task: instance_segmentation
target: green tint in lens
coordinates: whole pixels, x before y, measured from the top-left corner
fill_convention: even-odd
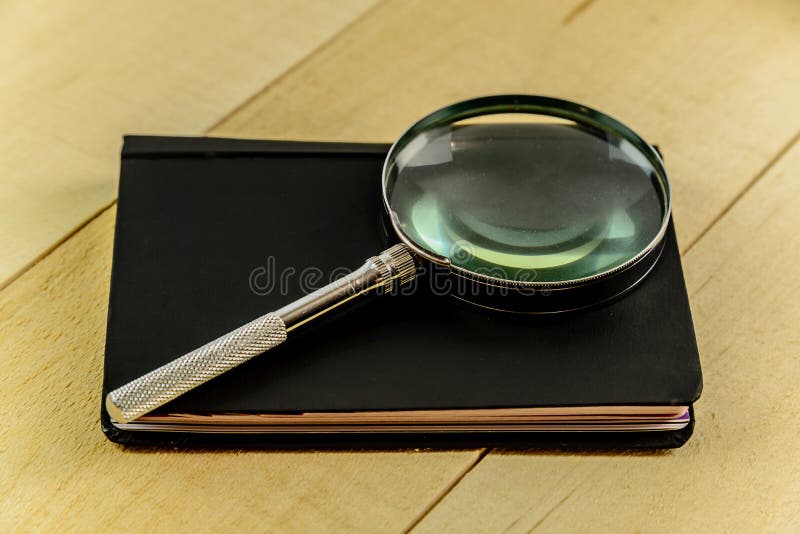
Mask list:
[[[640,150],[627,136],[599,123],[556,120],[548,114],[522,113],[496,115],[488,114],[467,114],[467,120],[441,119],[415,131],[413,127],[395,147],[385,173],[385,199],[402,231],[421,248],[448,259],[452,266],[481,275],[512,281],[553,283],[568,282],[593,277],[622,266],[639,255],[659,236],[669,211],[665,177],[659,173],[660,161],[653,161],[653,150]]]

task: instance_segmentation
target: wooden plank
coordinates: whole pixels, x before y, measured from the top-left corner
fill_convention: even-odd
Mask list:
[[[99,414],[103,347],[115,208],[110,208],[0,293],[0,354],[4,371],[0,376],[0,528],[2,532],[73,529],[79,531],[280,531],[334,532],[343,531],[395,531],[407,524],[477,457],[475,451],[449,452],[392,451],[388,452],[312,452],[131,450],[109,443],[99,430]]]
[[[797,89],[795,7],[777,2],[771,8],[748,3],[734,10],[724,3],[627,4],[574,2],[566,5],[512,3],[471,10],[459,2],[428,12],[427,4],[397,3],[376,9],[330,45],[290,72],[213,133],[235,136],[389,140],[421,113],[455,99],[479,93],[503,91],[543,92],[580,100],[614,114],[663,146],[676,187],[676,214],[684,247],[706,227],[792,135],[799,111],[787,94]],[[476,453],[314,453],[127,451],[104,442],[97,425],[112,214],[104,214],[0,293],[0,348],[6,368],[0,388],[0,526],[100,528],[244,528],[266,530],[400,530],[433,505],[476,459]],[[728,432],[766,423],[755,417],[770,404],[797,411],[796,398],[780,389],[796,371],[777,359],[795,339],[773,313],[771,326],[758,317],[736,316],[735,302],[725,303],[726,283],[739,278],[714,277],[702,291],[703,275],[715,272],[712,262],[707,269],[690,270],[690,286],[701,296],[717,284],[716,297],[705,306],[729,319],[745,338],[761,327],[769,341],[762,346],[754,339],[724,353],[708,337],[732,332],[696,310],[707,378],[706,396],[699,408],[700,432],[688,448],[666,456],[488,456],[421,524],[422,531],[439,525],[472,530],[506,524],[553,527],[609,523],[608,510],[621,515],[621,525],[690,525],[705,512],[696,503],[685,515],[668,507],[706,501],[714,519],[725,504],[737,510],[719,524],[748,526],[763,516],[752,499],[740,512],[732,472],[744,466],[747,498],[763,492],[767,514],[785,505],[772,525],[786,524],[795,504],[784,490],[798,489],[792,465],[781,472],[779,443],[797,435],[769,435],[762,455],[763,436]],[[779,380],[769,370],[758,394],[773,380],[775,389],[755,400],[747,389],[757,380],[746,372],[766,372],[740,356],[767,352]],[[782,306],[793,293],[763,295],[752,308],[763,315],[771,297]],[[74,150],[62,156],[63,167],[84,167]],[[696,255],[715,234],[713,228],[689,254]],[[740,412],[720,412],[721,401],[735,402]],[[753,300],[755,289],[742,288],[741,296]],[[723,487],[715,501],[713,481],[719,479]],[[589,513],[571,504],[576,494]],[[768,429],[777,421],[769,406]],[[700,471],[688,474],[690,459]],[[608,508],[590,506],[595,497]],[[64,124],[62,130],[72,132],[76,123]],[[507,462],[507,469],[483,470]],[[723,394],[720,404],[703,406]],[[742,246],[733,233],[731,247]],[[766,468],[760,479],[755,466]]]
[[[800,123],[800,64],[800,4],[790,0],[737,2],[735,8],[723,0],[663,2],[636,1],[570,2],[565,3],[497,1],[488,9],[483,3],[454,0],[447,2],[392,2],[381,5],[328,47],[306,61],[212,131],[214,135],[337,140],[392,140],[421,115],[458,99],[489,93],[516,92],[553,95],[582,102],[623,120],[664,150],[674,189],[676,223],[681,244],[685,247],[698,236],[747,184],[766,161],[791,139]]]
[[[0,148],[0,287],[115,197],[119,147],[122,133],[200,134],[345,27],[372,6],[375,0],[344,0],[334,4],[311,0],[289,3],[276,0],[253,2],[238,0],[234,2],[104,2],[81,0],[69,2],[17,1],[0,5],[0,115],[4,127]]]
[[[797,356],[800,343],[800,280],[798,269],[800,262],[800,213],[795,205],[800,195],[800,142],[706,235],[686,256],[684,262],[704,368],[705,392],[696,408],[698,423],[695,436],[684,448],[665,454],[490,454],[469,473],[421,523],[416,531],[526,532],[538,526],[545,531],[788,532],[800,529],[800,463],[796,445],[800,440],[797,416],[800,411],[800,360]]]

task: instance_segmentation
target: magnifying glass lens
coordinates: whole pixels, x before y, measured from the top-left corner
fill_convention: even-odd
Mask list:
[[[386,169],[386,199],[402,230],[424,249],[449,259],[452,265],[471,272],[513,281],[558,282],[576,280],[608,271],[634,258],[657,236],[664,220],[667,204],[655,170],[648,157],[626,139],[586,125],[536,114],[487,115],[422,130],[405,144]]]

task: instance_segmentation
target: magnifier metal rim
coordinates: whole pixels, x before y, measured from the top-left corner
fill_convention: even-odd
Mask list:
[[[430,261],[447,267],[456,274],[484,283],[501,287],[534,288],[578,286],[593,282],[625,270],[638,262],[660,244],[666,234],[671,214],[671,191],[669,181],[661,156],[653,147],[632,130],[617,120],[589,107],[566,100],[551,97],[517,94],[505,94],[480,97],[457,102],[433,112],[410,126],[391,146],[382,168],[382,192],[383,202],[394,230],[402,242],[418,255]],[[447,257],[435,253],[416,242],[402,229],[399,219],[389,203],[387,188],[390,169],[396,160],[396,156],[410,141],[423,131],[477,116],[512,113],[545,115],[569,120],[607,132],[626,140],[646,156],[657,174],[664,201],[664,212],[660,229],[649,244],[633,257],[620,265],[596,274],[580,278],[561,281],[538,282],[534,281],[515,281],[481,274],[453,265]]]

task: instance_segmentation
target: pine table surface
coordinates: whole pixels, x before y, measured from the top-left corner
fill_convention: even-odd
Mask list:
[[[0,8],[0,359],[5,370],[0,376],[0,532],[52,531],[485,532],[784,532],[800,530],[800,207],[800,3],[792,0],[560,1],[353,0],[138,2],[77,0],[62,2],[8,0]],[[390,141],[419,116],[453,101],[477,95],[511,92],[551,95],[581,102],[621,119],[663,150],[674,191],[674,216],[701,355],[705,387],[697,407],[695,436],[681,449],[657,453],[464,450],[281,451],[129,449],[107,442],[99,428],[100,391],[121,134],[130,133],[342,141]]]

